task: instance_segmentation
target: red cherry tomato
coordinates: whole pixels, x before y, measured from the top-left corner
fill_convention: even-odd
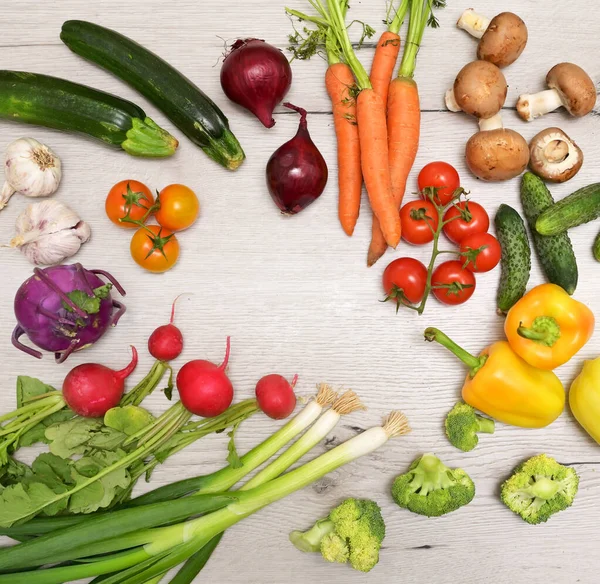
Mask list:
[[[432,291],[436,298],[445,304],[452,305],[457,305],[466,302],[474,293],[476,284],[475,277],[472,272],[463,267],[463,262],[454,260],[447,261],[437,266],[432,275]]]
[[[422,300],[425,290],[427,279],[427,269],[420,261],[408,257],[404,257],[392,261],[386,268],[383,275],[383,286],[387,296],[386,300],[395,300],[398,305],[402,304],[404,299],[410,303],[417,304]]]
[[[460,187],[460,178],[456,169],[446,162],[436,161],[425,165],[418,175],[418,186],[421,193],[428,187],[433,187],[437,189],[436,203],[443,206],[449,203],[456,189]]]
[[[488,214],[482,206],[477,203],[472,201],[458,203],[450,207],[446,212],[443,218],[443,222],[448,222],[443,228],[444,233],[449,239],[455,243],[459,243],[465,238],[470,235],[488,232],[490,221]]]
[[[434,234],[433,230],[437,229],[439,222],[439,217],[435,206],[431,201],[425,200],[417,200],[406,203],[400,210],[400,216],[402,228],[402,238],[409,243],[415,245],[419,245],[431,242],[434,238]]]
[[[500,261],[501,257],[501,248],[497,239],[492,235],[488,233],[480,233],[469,235],[460,242],[460,251],[463,255],[464,261],[469,260],[465,267],[472,272],[486,272],[490,271],[496,267]]]

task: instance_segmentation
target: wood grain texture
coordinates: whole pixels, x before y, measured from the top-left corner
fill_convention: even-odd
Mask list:
[[[127,289],[127,312],[121,323],[90,351],[80,353],[58,367],[48,355],[39,362],[14,350],[10,344],[13,295],[32,268],[18,252],[0,248],[1,288],[0,302],[1,410],[14,408],[14,378],[23,372],[58,386],[73,365],[92,360],[116,367],[124,364],[130,343],[142,353],[136,381],[152,364],[144,349],[149,332],[167,320],[170,303],[179,292],[191,293],[180,304],[177,318],[187,344],[177,366],[192,358],[222,359],[227,333],[232,336],[233,349],[230,372],[239,399],[251,396],[256,379],[267,372],[300,373],[299,392],[309,395],[319,380],[356,389],[370,410],[347,417],[332,434],[333,444],[376,422],[393,407],[405,410],[414,432],[254,516],[230,531],[198,581],[226,584],[298,584],[319,579],[348,583],[403,581],[411,584],[550,583],[597,583],[597,550],[599,543],[600,450],[566,411],[549,429],[531,431],[499,425],[495,436],[485,436],[477,450],[464,455],[451,447],[443,435],[443,418],[458,396],[464,372],[442,348],[424,344],[421,331],[430,324],[447,330],[466,348],[475,352],[502,335],[502,321],[494,312],[499,271],[479,277],[472,302],[450,310],[432,301],[422,318],[381,303],[380,276],[388,260],[406,254],[425,259],[429,250],[401,247],[368,270],[365,264],[371,221],[365,204],[353,239],[345,236],[337,222],[335,148],[331,114],[323,84],[324,62],[293,63],[295,80],[288,99],[308,109],[311,135],[330,165],[330,182],[320,200],[297,217],[281,217],[265,189],[264,168],[269,155],[296,132],[297,115],[277,110],[275,128],[268,130],[223,97],[217,77],[225,41],[253,35],[284,47],[291,25],[279,0],[227,3],[216,0],[123,0],[43,2],[24,0],[4,6],[0,67],[33,71],[66,77],[116,93],[139,103],[158,123],[180,136],[164,116],[120,81],[69,52],[58,39],[61,23],[69,18],[85,18],[118,29],[160,54],[201,86],[224,109],[249,158],[236,173],[226,173],[184,138],[175,157],[164,161],[136,160],[88,139],[1,122],[0,149],[24,134],[50,144],[64,161],[64,181],[56,197],[72,206],[92,225],[93,237],[76,258],[86,266],[109,269]],[[526,125],[511,108],[520,92],[542,90],[546,71],[558,61],[575,61],[600,80],[597,56],[600,31],[592,0],[573,3],[480,0],[475,9],[490,16],[503,9],[518,12],[529,25],[530,43],[520,60],[505,71],[510,87],[504,123],[530,138],[546,126],[558,125],[576,140],[586,155],[583,170],[571,182],[551,189],[557,199],[597,179],[600,174],[600,118],[594,114],[577,121],[560,112]],[[416,73],[424,111],[421,144],[415,168],[440,158],[457,166],[467,190],[492,213],[502,201],[519,208],[518,181],[488,185],[471,178],[463,162],[463,145],[476,128],[472,119],[443,111],[443,93],[461,66],[475,58],[476,42],[453,25],[465,6],[452,0],[440,15],[441,29],[427,30]],[[182,254],[178,266],[164,276],[140,272],[127,255],[130,232],[113,227],[104,216],[104,196],[115,181],[135,177],[155,189],[179,181],[195,189],[201,199],[201,218],[193,229],[181,234]],[[299,553],[286,541],[289,530],[306,527],[346,496],[373,497],[382,505],[389,529],[379,567],[367,576]],[[498,501],[499,484],[520,460],[543,451],[575,466],[581,477],[580,493],[573,507],[538,528],[524,524]],[[431,521],[396,508],[389,497],[389,484],[418,454],[434,450],[448,465],[467,468],[478,488],[473,504],[449,516]],[[227,453],[223,437],[209,437],[191,447],[155,471],[152,486],[220,468]],[[600,313],[597,285],[599,267],[590,254],[597,223],[573,230],[572,237],[581,269],[577,297]],[[276,424],[258,416],[242,426],[238,443],[243,451],[269,435]],[[383,30],[384,0],[353,1],[352,16]],[[598,334],[579,355],[558,372],[567,387],[585,360],[600,354]],[[0,216],[2,243],[10,239],[16,215],[31,201],[16,195]],[[166,407],[159,393],[147,401],[156,412]],[[367,47],[359,54],[368,68],[374,49]],[[530,284],[543,282],[535,261]],[[416,190],[415,171],[408,188]]]

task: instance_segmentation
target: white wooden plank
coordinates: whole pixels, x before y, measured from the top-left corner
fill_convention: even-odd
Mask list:
[[[26,1],[5,9],[0,66],[64,76],[123,95],[141,104],[156,121],[180,136],[165,117],[118,80],[73,55],[58,40],[59,27],[66,18],[85,18],[119,29],[161,54],[193,79],[222,105],[249,157],[239,171],[228,174],[183,138],[178,154],[166,161],[137,160],[87,139],[2,122],[0,148],[23,134],[49,143],[64,160],[64,182],[56,197],[72,205],[93,227],[93,238],[76,258],[88,267],[108,267],[127,289],[128,311],[120,325],[92,349],[57,367],[47,355],[41,362],[16,352],[10,345],[13,294],[31,271],[31,267],[16,251],[0,249],[3,279],[0,298],[1,410],[14,407],[14,379],[19,372],[37,376],[57,386],[71,366],[92,360],[120,367],[130,343],[142,350],[141,364],[132,381],[139,379],[152,363],[143,346],[153,327],[166,321],[170,300],[183,291],[194,293],[181,302],[178,318],[187,346],[176,367],[193,357],[221,360],[226,334],[232,334],[233,350],[230,372],[239,399],[250,396],[257,378],[268,372],[300,373],[299,391],[307,396],[322,379],[357,390],[370,411],[350,416],[333,434],[339,441],[376,422],[391,408],[402,408],[408,415],[415,432],[371,456],[335,473],[318,487],[303,490],[232,529],[203,574],[204,580],[222,583],[292,584],[326,578],[350,583],[401,579],[412,583],[547,582],[597,582],[594,555],[599,542],[598,448],[566,412],[549,428],[535,431],[501,426],[472,453],[462,455],[446,442],[442,426],[444,415],[458,397],[464,371],[441,348],[423,343],[422,330],[430,324],[443,328],[473,352],[502,335],[502,322],[494,313],[498,271],[480,278],[473,302],[450,310],[433,301],[422,318],[381,303],[380,277],[388,259],[408,254],[424,259],[427,250],[402,247],[370,270],[364,265],[371,220],[365,206],[355,237],[347,239],[336,222],[335,149],[330,108],[322,85],[323,63],[293,63],[295,80],[289,99],[315,112],[309,119],[310,132],[330,165],[331,179],[321,199],[296,218],[280,217],[264,188],[264,166],[271,153],[295,132],[297,116],[278,112],[276,128],[267,130],[224,98],[218,84],[218,60],[225,40],[254,35],[284,47],[290,26],[280,1],[264,0],[226,7],[217,1],[171,3],[131,0],[92,2],[67,0],[51,4]],[[123,178],[138,178],[156,189],[173,182],[184,182],[199,192],[202,216],[195,228],[181,234],[182,256],[178,267],[164,275],[143,274],[128,257],[129,233],[116,230],[104,217],[103,198],[112,184]],[[485,0],[474,7],[489,14],[509,8],[521,14],[530,27],[530,43],[521,60],[505,71],[511,87],[509,106],[521,91],[541,88],[544,74],[557,60],[575,60],[598,79],[597,54],[599,26],[590,18],[573,18],[574,7],[566,4],[507,1],[501,5]],[[374,496],[383,506],[389,530],[380,566],[367,577],[298,553],[287,542],[288,530],[307,527],[338,501],[347,496]],[[581,476],[581,490],[574,507],[540,528],[525,525],[498,502],[498,486],[519,460],[543,450],[576,467]],[[396,509],[389,496],[390,481],[423,451],[436,451],[448,464],[466,467],[477,484],[477,497],[470,506],[445,518],[430,520]],[[462,159],[464,144],[476,126],[463,116],[433,111],[424,113],[421,146],[415,169],[432,160],[445,159],[456,166],[473,196],[492,212],[504,201],[520,209],[517,181],[492,186],[470,178]],[[460,66],[474,57],[475,43],[453,25],[463,7],[453,2],[440,15],[441,29],[427,32],[416,72],[424,110],[441,110],[441,96]],[[567,184],[552,188],[557,199],[596,179],[599,173],[598,117],[575,121],[560,113],[527,125],[508,110],[504,119],[528,139],[547,125],[559,125],[577,141],[587,157],[582,172]],[[226,452],[224,439],[217,437],[200,441],[156,471],[152,486],[220,468]],[[592,223],[571,233],[580,263],[581,283],[576,297],[599,309],[594,276],[598,269],[589,249],[599,227]],[[242,451],[268,436],[277,425],[258,415],[242,427],[239,440]],[[382,28],[383,1],[367,0],[353,3],[353,14]],[[600,341],[595,337],[575,360],[558,371],[567,387],[585,359],[600,354]],[[0,217],[4,242],[9,240],[15,217],[29,201],[17,195]],[[580,0],[577,7],[581,14],[593,14],[593,2]],[[158,393],[147,402],[158,412],[166,405]],[[543,281],[536,261],[531,284]],[[368,65],[373,49],[365,49],[360,56]],[[409,185],[416,189],[416,170]]]

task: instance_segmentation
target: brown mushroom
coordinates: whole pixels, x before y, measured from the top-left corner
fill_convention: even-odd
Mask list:
[[[594,108],[596,101],[596,89],[592,80],[584,70],[572,63],[561,63],[551,68],[546,77],[546,83],[550,89],[533,94],[524,94],[520,96],[517,105],[517,111],[523,120],[530,121],[564,106],[570,114],[576,117],[586,116]]]
[[[478,59],[488,61],[501,68],[505,67],[516,61],[523,51],[527,43],[528,37],[528,30],[522,19],[514,13],[504,12],[497,15],[491,21],[469,9],[464,12],[456,25],[480,40],[477,51]]]
[[[583,153],[574,141],[564,132],[560,128],[552,127],[539,132],[530,142],[530,168],[535,174],[548,181],[558,183],[565,182],[577,174],[583,163]]]
[[[505,77],[498,67],[486,61],[478,60],[470,63],[463,67],[456,77],[453,88],[446,93],[446,105],[450,111],[463,111],[468,114],[481,119],[485,119],[493,117],[500,111],[505,102],[507,94],[507,85]]]
[[[500,126],[494,129],[483,130],[472,136],[467,143],[465,151],[467,166],[475,176],[485,181],[502,181],[511,179],[521,174],[526,168],[529,161],[529,150],[527,142],[519,133],[509,129],[505,129]]]

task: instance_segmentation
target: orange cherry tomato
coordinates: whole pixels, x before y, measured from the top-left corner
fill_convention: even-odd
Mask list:
[[[198,216],[200,207],[198,199],[195,193],[189,188],[180,184],[173,184],[164,188],[159,194],[160,209],[156,212],[155,216],[158,223],[164,227],[173,231],[178,231],[183,230],[191,226],[196,220]]]
[[[165,272],[174,266],[178,259],[180,249],[178,240],[173,232],[158,225],[150,225],[138,229],[131,240],[130,249],[131,254],[136,263],[145,269],[152,272]]]
[[[155,199],[149,188],[144,184],[138,181],[132,180],[123,180],[113,186],[108,193],[105,204],[105,210],[108,217],[113,223],[123,228],[133,228],[138,229],[140,226],[133,223],[123,222],[120,220],[128,215],[132,220],[141,221],[148,210],[154,203]]]

